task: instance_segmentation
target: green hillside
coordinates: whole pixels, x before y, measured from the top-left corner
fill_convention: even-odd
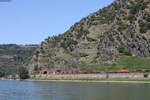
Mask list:
[[[17,69],[20,67],[24,66],[24,64],[30,61],[33,54],[34,54],[35,50],[37,47],[37,45],[25,45],[27,46],[13,44],[9,44],[7,45],[0,45],[0,77],[10,75],[15,75],[17,73]]]

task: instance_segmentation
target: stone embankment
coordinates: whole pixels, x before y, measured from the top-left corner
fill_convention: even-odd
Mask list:
[[[146,78],[150,79],[150,73],[104,73],[102,74],[44,74],[46,75],[42,74],[36,75],[31,75],[31,78],[42,78],[57,79],[109,79],[118,78],[122,78],[137,79],[141,79]]]

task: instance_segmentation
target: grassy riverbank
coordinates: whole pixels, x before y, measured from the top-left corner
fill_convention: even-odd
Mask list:
[[[29,81],[80,81],[95,82],[148,82],[149,84],[150,80],[150,79],[135,79],[121,78],[106,79],[99,79],[85,78],[74,79],[64,78],[60,79],[62,78],[32,78],[28,79],[25,80]]]

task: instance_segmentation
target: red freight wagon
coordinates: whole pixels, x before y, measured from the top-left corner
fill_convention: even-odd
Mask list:
[[[122,73],[129,73],[131,71],[127,70],[117,70],[117,72]]]

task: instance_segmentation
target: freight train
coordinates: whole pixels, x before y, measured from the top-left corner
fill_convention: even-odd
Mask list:
[[[109,71],[108,72],[102,71],[80,71],[66,70],[67,71],[62,70],[50,71],[46,71],[48,70],[40,72],[43,74],[97,74],[110,73],[130,73],[130,71],[129,70],[125,70],[121,69],[123,70]]]

